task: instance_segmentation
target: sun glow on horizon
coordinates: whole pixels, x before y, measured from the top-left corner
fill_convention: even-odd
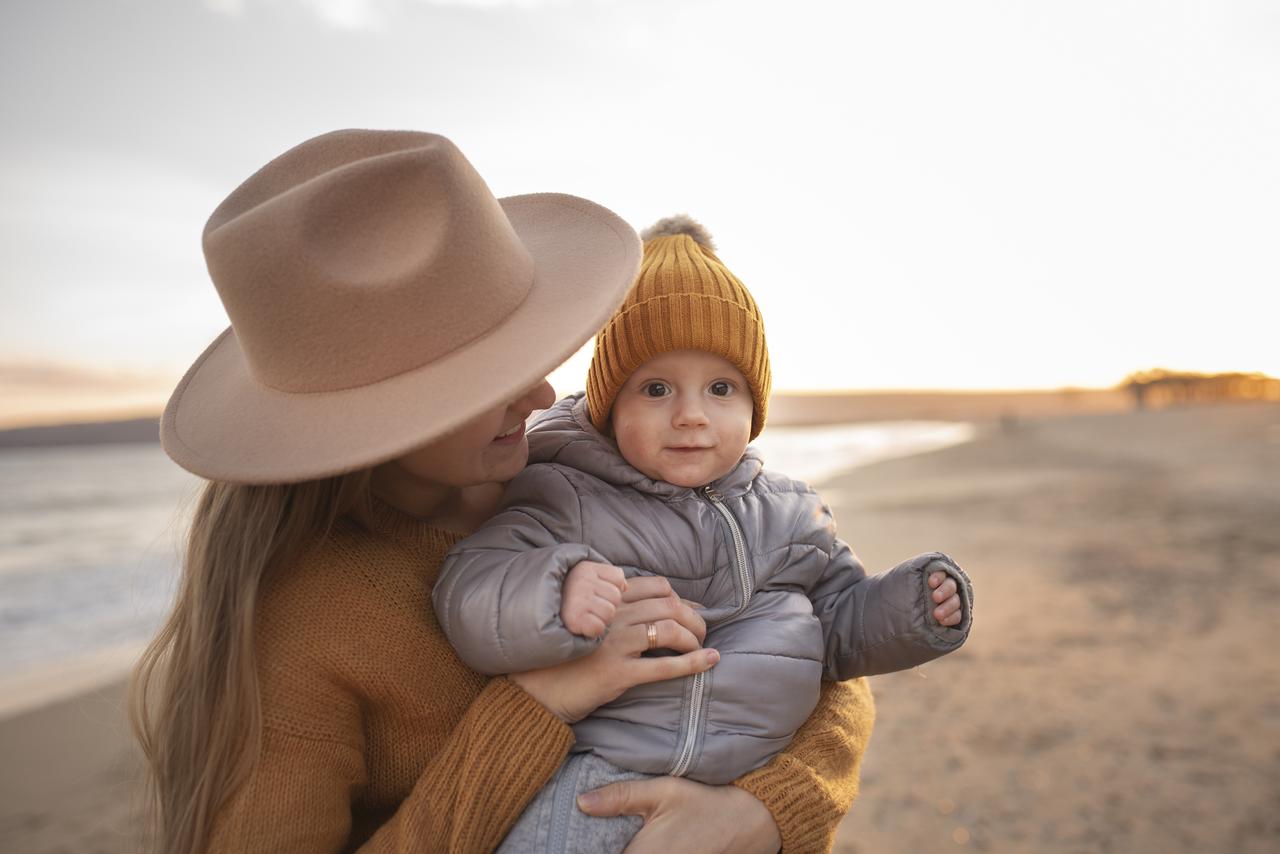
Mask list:
[[[70,4],[52,1],[0,6],[11,50],[0,52],[8,121],[0,167],[0,245],[7,267],[0,279],[0,424],[160,409],[184,370],[227,323],[200,253],[203,220],[238,182],[289,146],[334,127],[409,127],[441,132],[455,140],[498,196],[551,190],[591,197],[638,227],[686,211],[714,234],[720,256],[752,292],[765,318],[777,391],[983,391],[1113,387],[1134,371],[1153,368],[1280,375],[1273,329],[1280,310],[1277,189],[1280,185],[1280,57],[1272,22],[1256,3],[1184,3],[1174,13],[1157,0],[1026,5],[1013,14],[1006,3],[841,4],[744,0],[631,4],[590,0],[206,0],[202,3]],[[551,376],[558,392],[581,389],[590,355],[580,352]],[[773,62],[742,63],[743,48],[765,45]],[[238,56],[238,74],[213,73]]]

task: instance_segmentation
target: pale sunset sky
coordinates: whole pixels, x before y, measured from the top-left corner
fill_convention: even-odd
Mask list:
[[[765,313],[777,389],[1005,389],[1110,386],[1143,367],[1280,372],[1280,3],[1252,0],[1078,0],[1074,2],[622,0],[6,0],[0,8],[0,257],[0,426],[158,411],[185,368],[227,324],[199,251],[202,224],[223,197],[264,162],[307,137],[339,127],[413,128],[453,138],[499,196],[547,190],[575,193],[606,204],[638,228],[673,212],[687,212],[707,225],[727,263],[752,290]],[[587,360],[580,355],[552,378],[562,393],[581,386]]]

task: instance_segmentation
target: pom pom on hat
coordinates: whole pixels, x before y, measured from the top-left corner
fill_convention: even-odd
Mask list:
[[[679,214],[661,219],[641,232],[641,238],[645,241],[664,236],[675,236],[683,234],[688,236],[700,245],[714,252],[715,246],[709,231],[701,224],[686,214]]]

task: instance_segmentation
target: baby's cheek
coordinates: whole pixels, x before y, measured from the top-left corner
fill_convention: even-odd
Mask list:
[[[647,432],[635,425],[631,425],[624,422],[615,426],[615,437],[621,454],[626,462],[650,478],[660,479],[658,473],[654,471],[654,463],[650,449],[651,442]]]

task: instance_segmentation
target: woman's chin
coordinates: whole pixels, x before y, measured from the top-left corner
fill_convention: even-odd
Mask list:
[[[528,462],[529,450],[527,440],[522,438],[520,442],[508,445],[491,445],[487,460],[486,473],[491,481],[498,482],[505,482],[509,481],[519,474],[526,466]]]

